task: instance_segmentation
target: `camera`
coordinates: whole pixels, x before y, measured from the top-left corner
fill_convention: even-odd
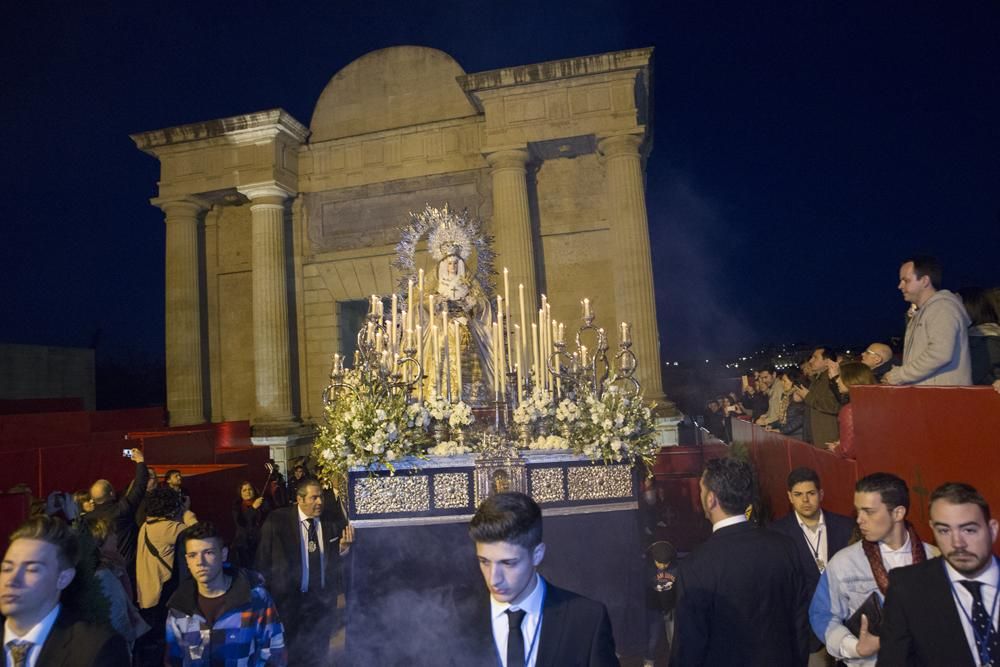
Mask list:
[[[123,449],[122,451],[122,455],[123,457],[131,459],[133,455],[132,449],[128,448],[130,449]]]

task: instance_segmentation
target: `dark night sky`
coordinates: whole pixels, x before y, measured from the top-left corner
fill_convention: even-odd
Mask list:
[[[0,124],[4,197],[0,198],[0,342],[88,346],[100,329],[100,354],[163,356],[163,215],[147,202],[154,195],[159,163],[136,149],[127,134],[281,106],[308,126],[318,95],[336,71],[371,50],[401,44],[429,45],[450,54],[469,72],[645,46],[655,46],[655,144],[648,166],[647,194],[664,359],[735,355],[760,342],[802,340],[863,342],[900,333],[905,305],[895,288],[899,259],[916,250],[937,254],[945,263],[945,286],[1000,284],[1000,3],[749,2],[533,2],[198,3],[26,2],[5,11],[6,32],[0,46]]]

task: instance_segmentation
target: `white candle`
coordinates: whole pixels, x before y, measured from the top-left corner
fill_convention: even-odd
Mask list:
[[[589,319],[591,316],[590,302],[589,298],[585,298],[582,302],[583,305],[584,319]]]
[[[391,316],[390,339],[390,348],[393,354],[395,354],[397,349],[397,307],[398,303],[397,296],[394,292],[391,296]]]
[[[540,358],[539,349],[539,344],[537,327],[536,323],[532,322],[531,327],[533,362],[532,366],[534,374],[536,385],[539,383],[540,375],[539,356]]]
[[[520,326],[515,323],[514,328],[516,354],[515,355],[515,366],[517,386],[515,395],[517,396],[518,403],[520,403],[522,390],[522,379],[521,375],[522,355],[522,348],[520,344]]]
[[[558,326],[557,338],[556,339],[558,343],[563,344],[565,343],[565,332],[564,323],[559,323]]]
[[[456,365],[457,389],[457,400],[462,401],[462,374],[461,359],[460,336],[460,326],[458,322],[453,322],[454,334],[454,354]]]
[[[435,391],[440,396],[441,383],[440,370],[440,362],[439,339],[437,326],[432,319],[431,330],[432,347],[434,359],[433,363],[435,382]]]
[[[420,366],[420,371],[423,375],[420,379],[420,397],[422,401],[424,397],[424,381],[427,375],[427,370],[425,364],[424,347],[422,339],[422,326],[419,322],[416,326],[416,337],[418,344],[418,359]]]
[[[417,302],[418,306],[416,310],[417,324],[423,325],[423,318],[422,313],[424,297],[424,272],[422,268],[418,272],[418,291]],[[422,340],[419,344],[422,346]]]
[[[499,402],[499,396],[498,381],[497,383],[499,365],[498,358],[498,347],[496,344],[498,333],[498,324],[495,322],[491,324],[491,336],[494,343],[491,348],[491,362],[493,366],[493,382],[492,386],[495,396],[495,400]]]
[[[545,309],[543,307],[539,309],[538,318],[538,355],[537,364],[539,376],[539,384],[544,390],[547,384],[546,380],[545,347],[546,332],[545,321]]]
[[[527,333],[525,309],[524,296],[524,285],[519,283],[520,329],[520,333],[521,337],[520,341],[521,347],[527,350]]]
[[[586,346],[581,345],[580,350],[581,361],[581,365],[585,367],[587,366],[587,353],[588,351]]]
[[[506,327],[500,332],[503,336],[505,331],[506,341],[506,347],[511,357],[513,357],[513,352],[511,346],[511,337],[512,333],[509,321],[512,308],[509,293],[508,268],[504,266],[504,302],[507,308]],[[508,365],[506,370],[511,373],[512,369],[512,359],[508,359]]]
[[[621,341],[623,344],[627,344],[631,342],[630,331],[630,327],[629,323],[623,321],[621,324]]]

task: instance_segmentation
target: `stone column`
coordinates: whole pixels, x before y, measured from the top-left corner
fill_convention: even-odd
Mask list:
[[[253,417],[254,434],[267,435],[280,435],[299,425],[293,413],[291,395],[289,325],[284,227],[285,203],[291,192],[273,183],[238,188],[240,192],[249,198],[252,222],[252,304],[255,388],[255,405]]]
[[[152,200],[165,213],[166,233],[166,258],[165,285],[166,289],[165,322],[167,404],[169,422],[171,426],[202,424],[205,420],[202,358],[201,297],[199,275],[199,218],[208,207],[207,203],[196,198],[183,198],[171,200]]]
[[[633,348],[639,363],[636,373],[645,397],[662,405],[667,402],[663,393],[651,256],[643,177],[639,149],[642,140],[641,136],[632,134],[606,137],[599,140],[598,147],[604,159],[608,196],[612,267],[618,321],[632,322]]]
[[[520,283],[525,285],[525,312],[526,322],[530,322],[538,307],[538,288],[536,280],[534,248],[526,181],[526,164],[529,156],[526,149],[514,149],[489,153],[486,157],[491,167],[493,198],[493,225],[498,256],[497,270],[500,274],[500,285],[502,290],[502,268],[507,267],[510,273],[509,278],[515,318],[519,317],[517,287]],[[528,338],[530,346],[530,324],[528,324]]]

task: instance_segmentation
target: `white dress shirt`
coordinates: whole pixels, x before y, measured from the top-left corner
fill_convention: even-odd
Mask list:
[[[810,552],[816,558],[821,559],[824,564],[829,563],[827,532],[823,513],[820,509],[818,522],[815,528],[808,526],[797,513],[794,513],[799,525],[810,548]]]
[[[962,585],[957,582],[964,581],[971,581],[982,582],[981,595],[987,614],[991,614],[995,632],[1000,614],[996,613],[994,607],[997,602],[996,598],[998,593],[998,580],[1000,580],[1000,571],[995,558],[991,558],[991,562],[988,568],[978,576],[970,579],[961,574],[945,561],[947,573],[954,592],[959,597],[955,602],[957,608],[960,600],[962,608],[957,609],[971,653],[978,665],[980,664],[979,655],[972,626],[970,620],[972,614],[973,600],[972,594]]]
[[[747,517],[742,514],[738,515],[735,515],[719,521],[712,526],[713,533],[722,528],[748,521]]]
[[[884,542],[879,542],[880,552],[884,566],[887,572],[897,567],[901,567],[908,566],[913,564],[911,541],[909,535],[909,531],[906,532],[907,537],[903,545],[897,549],[892,549]]]
[[[526,614],[521,625],[526,658],[525,667],[535,667],[539,648],[540,627],[542,620],[542,608],[546,586],[544,579],[536,573],[534,588],[527,598],[515,605],[499,602],[490,597],[492,626],[494,640],[502,667],[507,667],[507,642],[509,631],[509,623],[508,616],[505,612],[509,609],[526,611]]]
[[[309,562],[307,545],[309,527],[307,522],[311,520],[315,521],[317,533],[318,547],[320,552],[321,570],[321,582],[325,586],[325,560],[323,533],[322,523],[318,518],[314,519],[305,515],[300,508],[297,507],[297,511],[299,520],[300,544],[300,550],[302,561],[302,572],[300,592],[306,592],[308,589],[309,577]]]
[[[22,636],[18,636],[13,630],[9,619],[5,622],[3,642],[6,659],[6,664],[14,664],[7,643],[14,640],[30,641],[32,645],[27,654],[26,667],[36,667],[38,663],[38,657],[45,642],[60,612],[61,605],[57,604],[46,616]]]

